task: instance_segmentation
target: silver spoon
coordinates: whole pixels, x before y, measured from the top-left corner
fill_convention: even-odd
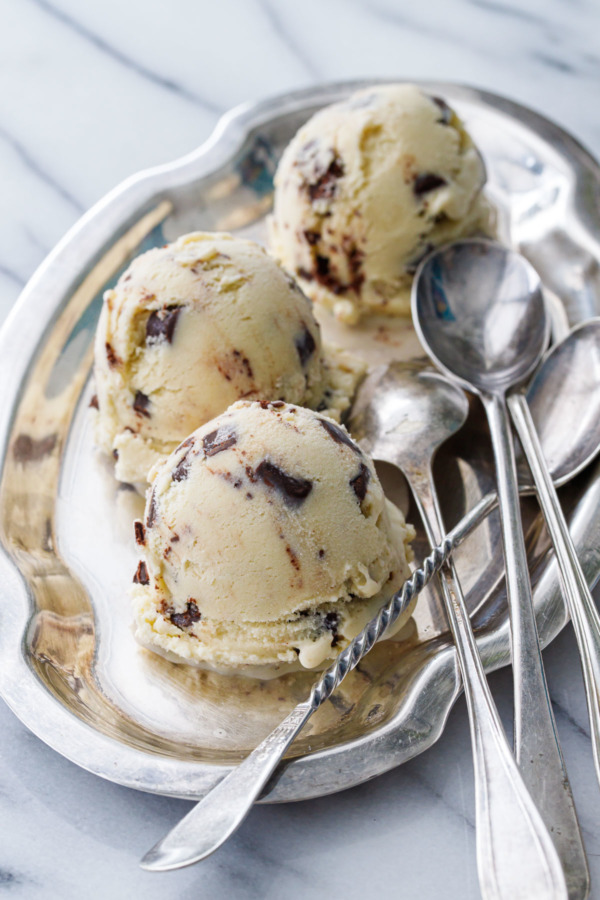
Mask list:
[[[569,897],[586,897],[589,889],[589,873],[582,837],[558,739],[543,667],[536,627],[519,504],[514,448],[506,404],[507,390],[526,381],[539,363],[548,341],[549,330],[540,283],[534,269],[518,254],[492,241],[475,239],[458,242],[434,252],[421,265],[414,282],[412,298],[413,319],[422,344],[437,366],[460,386],[481,397],[488,419],[495,459],[511,628],[515,699],[515,751],[523,778],[549,829],[565,873]]]
[[[567,890],[560,862],[549,834],[526,788],[509,746],[485,676],[462,591],[453,564],[450,560],[440,572],[442,595],[455,645],[468,708],[474,764],[477,858],[481,894],[487,900],[511,900],[535,898],[567,898]],[[463,425],[469,412],[465,393],[434,371],[407,372],[405,364],[393,363],[384,369],[375,371],[363,383],[355,400],[349,425],[353,435],[374,458],[394,464],[403,472],[414,495],[431,547],[440,543],[444,528],[432,474],[432,463],[438,447]]]
[[[560,344],[551,351],[530,386],[526,396],[521,393],[511,394],[508,398],[509,409],[534,478],[539,499],[556,552],[564,592],[580,652],[591,731],[592,748],[597,777],[600,782],[600,618],[589,589],[563,515],[546,459],[560,453],[559,444],[565,435],[594,435],[598,427],[596,404],[590,400],[600,392],[600,320],[596,319],[577,328]],[[554,394],[560,396],[563,402],[548,408],[540,423],[539,412],[534,423],[533,412],[536,405]],[[548,450],[542,446],[542,435],[554,435],[554,440],[545,439]]]

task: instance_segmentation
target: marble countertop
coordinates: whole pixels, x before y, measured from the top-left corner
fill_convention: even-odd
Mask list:
[[[207,138],[221,113],[241,102],[324,81],[374,76],[400,80],[418,78],[468,83],[507,95],[557,120],[600,156],[600,118],[597,114],[600,61],[597,38],[600,23],[600,6],[590,0],[514,0],[428,0],[410,5],[399,0],[222,0],[218,3],[195,0],[94,0],[83,5],[72,0],[1,0],[0,51],[0,317],[5,317],[31,273],[69,226],[105,192],[130,173],[184,154]],[[70,764],[39,741],[0,703],[0,814],[4,824],[0,863],[0,890],[28,900],[61,898],[233,898],[438,898],[468,900],[479,896],[475,866],[472,767],[464,700],[454,708],[442,738],[429,752],[372,782],[338,795],[292,805],[257,808],[225,849],[198,867],[162,875],[141,872],[137,860],[190,806],[185,802],[137,793],[103,781]],[[556,716],[587,847],[596,896],[600,896],[600,838],[597,785],[593,769],[581,675],[570,625],[544,654]],[[507,726],[511,716],[511,674],[503,670],[489,679]]]

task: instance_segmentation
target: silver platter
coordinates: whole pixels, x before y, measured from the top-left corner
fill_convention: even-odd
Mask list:
[[[91,346],[103,290],[113,283],[133,255],[192,229],[232,230],[263,240],[276,160],[295,131],[315,110],[371,83],[323,86],[236,109],[222,119],[210,140],[190,156],[130,179],[97,204],[64,238],[32,278],[0,335],[0,427],[3,449],[0,500],[2,602],[0,606],[0,693],[22,722],[55,750],[92,772],[123,785],[167,795],[197,799],[219,780],[306,694],[313,675],[303,672],[267,682],[225,677],[169,663],[136,647],[130,632],[127,590],[137,560],[130,526],[140,501],[135,493],[117,486],[109,465],[94,452],[89,425]],[[489,195],[499,211],[499,235],[528,256],[542,276],[552,311],[555,334],[600,312],[600,168],[567,133],[535,113],[497,96],[456,85],[425,83],[424,88],[447,98],[462,116],[484,155],[489,174]],[[313,719],[266,790],[263,800],[275,802],[305,799],[341,790],[373,777],[424,751],[439,737],[460,688],[454,651],[436,593],[423,593],[414,618],[397,640],[380,643]],[[509,634],[497,519],[493,516],[460,548],[458,566],[486,667],[489,671],[509,662]],[[436,474],[449,526],[491,486],[490,453],[476,407],[466,429],[437,461]],[[534,500],[522,504],[542,643],[551,641],[568,620],[557,583],[557,568]],[[600,575],[600,468],[585,472],[561,494],[590,584]],[[324,334],[374,361],[421,355],[409,323],[378,321],[351,331],[322,315]],[[406,503],[401,482],[384,471],[388,491]],[[418,535],[417,556],[425,551],[422,533]]]

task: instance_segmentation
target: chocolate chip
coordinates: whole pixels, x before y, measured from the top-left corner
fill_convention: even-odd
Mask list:
[[[310,246],[315,246],[319,242],[320,238],[320,233],[315,231],[309,230],[305,230],[302,232],[305,239]]]
[[[413,186],[413,191],[416,196],[420,196],[438,188],[446,185],[447,181],[441,176],[434,173],[423,173],[416,176]]]
[[[334,157],[325,171],[321,173],[315,173],[317,179],[308,183],[308,190],[309,196],[312,202],[323,199],[329,200],[335,196],[338,179],[344,175],[344,167],[339,157],[335,156]]]
[[[284,407],[286,402],[279,400],[275,401],[272,401],[269,406],[273,409],[279,409]]]
[[[328,612],[323,619],[323,623],[326,629],[332,633],[332,639],[331,646],[334,647],[338,642],[339,638],[339,634],[338,630],[339,626],[339,614],[336,612]]]
[[[211,457],[233,446],[237,443],[237,437],[231,426],[220,426],[219,428],[205,436],[202,441],[203,448],[206,456]]]
[[[361,504],[366,495],[368,483],[370,478],[370,474],[369,470],[365,464],[361,462],[359,472],[354,478],[349,481],[350,485],[354,491],[358,499]]]
[[[448,125],[452,118],[453,113],[452,110],[445,101],[445,100],[440,97],[436,96],[431,96],[431,100],[436,104],[441,111],[441,118],[436,121],[441,124]]]
[[[179,482],[185,480],[188,476],[191,465],[190,452],[191,448],[188,448],[172,472],[172,481]]]
[[[325,550],[324,549],[320,549],[318,553],[318,555],[320,559],[324,558],[325,554]]]
[[[151,342],[166,341],[172,344],[174,332],[181,309],[181,306],[168,306],[160,310],[152,312],[146,324],[146,341]]]
[[[179,542],[180,538],[178,534],[176,533],[175,532],[171,538],[171,543],[174,543]]]
[[[201,614],[194,600],[188,600],[185,611],[181,613],[175,613],[172,609],[167,611],[168,615],[167,616],[174,625],[181,629],[188,628],[194,623],[201,619]]]
[[[133,583],[138,584],[145,585],[149,585],[149,578],[146,564],[144,561],[140,561],[137,568],[136,572],[133,578]]]
[[[352,291],[359,293],[364,282],[365,278],[362,268],[364,253],[346,239],[342,244],[341,252],[344,254],[350,277],[348,281],[343,281],[332,268],[330,259],[322,254],[318,253],[314,256],[312,273],[303,269],[298,269],[298,276],[310,281],[315,280],[336,295],[340,295]]]
[[[99,408],[99,403],[97,394],[94,394],[91,399],[89,403],[89,407],[98,410]]]
[[[253,379],[253,371],[249,360],[246,356],[242,355],[239,350],[234,350],[233,355],[241,364],[245,373],[249,379]]]
[[[148,508],[148,512],[146,520],[146,527],[149,528],[153,526],[156,520],[158,510],[157,509],[157,505],[155,492],[153,490],[150,499]]]
[[[147,418],[151,418],[151,414],[149,410],[150,402],[149,397],[142,392],[138,390],[134,399],[133,408],[137,413],[142,415]]]
[[[304,367],[312,356],[316,348],[316,343],[312,334],[306,325],[304,325],[304,329],[301,335],[295,339],[295,346],[299,356],[301,364]]]
[[[300,563],[298,558],[296,554],[289,545],[286,545],[286,552],[294,569],[298,572],[300,569]]]
[[[121,365],[122,361],[115,352],[112,346],[109,342],[105,342],[105,349],[108,363],[111,368]]]
[[[140,520],[134,520],[134,530],[136,543],[141,546],[145,545],[145,530],[143,522]]]
[[[13,446],[13,455],[15,460],[20,463],[27,463],[38,461],[53,452],[57,442],[57,434],[52,434],[38,440],[33,439],[30,435],[22,434],[15,439]]]
[[[312,490],[312,482],[302,478],[291,476],[276,465],[268,460],[263,460],[255,470],[255,476],[263,481],[264,484],[280,492],[288,504],[292,506],[297,506],[303,502]]]
[[[119,457],[119,454],[118,449],[114,448],[112,451],[113,460],[118,461]]]
[[[336,424],[326,419],[319,419],[320,424],[325,429],[335,442],[348,446],[357,454],[361,455],[361,451],[355,443],[345,431]]]

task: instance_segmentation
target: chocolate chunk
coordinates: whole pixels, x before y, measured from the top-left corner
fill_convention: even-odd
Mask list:
[[[108,363],[111,368],[113,368],[121,364],[122,361],[115,352],[112,346],[109,342],[105,342],[105,349]]]
[[[295,507],[301,504],[306,498],[312,490],[312,482],[302,478],[291,476],[276,465],[268,460],[263,460],[255,470],[255,476],[263,481],[264,484],[280,492],[288,504]]]
[[[335,647],[339,639],[339,634],[338,630],[339,626],[339,614],[336,612],[328,612],[324,617],[323,621],[324,627],[332,633],[332,641],[331,646]]]
[[[181,309],[181,306],[168,306],[160,310],[152,312],[146,324],[146,341],[151,342],[166,341],[172,344],[174,332]]]
[[[299,572],[301,567],[300,562],[296,554],[290,546],[286,544],[286,552],[294,569]]]
[[[279,409],[284,407],[286,402],[279,400],[276,401],[273,401],[269,404],[272,409]]]
[[[136,543],[141,546],[145,545],[145,530],[143,522],[140,520],[134,520],[134,530]]]
[[[345,431],[336,424],[326,419],[319,419],[319,421],[322,426],[329,434],[335,442],[348,446],[357,454],[361,455],[361,451],[355,443]]]
[[[237,437],[235,432],[231,426],[220,426],[219,428],[205,436],[202,440],[203,449],[207,457],[211,457],[233,446],[237,443]]]
[[[316,343],[312,334],[306,325],[304,325],[304,329],[301,335],[295,339],[295,346],[299,356],[301,364],[304,368],[316,349]]]
[[[423,173],[416,176],[413,186],[413,191],[416,196],[420,196],[447,184],[446,179],[441,176],[434,173]]]
[[[174,543],[179,542],[180,538],[178,534],[176,533],[174,533],[171,539],[171,543]]]
[[[233,355],[239,363],[240,361],[245,374],[246,374],[249,379],[253,379],[253,371],[249,360],[246,356],[242,355],[239,350],[233,350]]]
[[[188,628],[194,623],[201,619],[201,614],[195,601],[191,599],[187,603],[186,610],[181,613],[175,613],[172,609],[168,611],[168,617],[173,624],[180,629]]]
[[[320,238],[320,233],[315,231],[309,230],[304,230],[303,235],[305,239],[310,246],[315,246],[319,242]]]
[[[114,448],[112,451],[113,460],[118,461],[119,457],[119,454],[118,449]]]
[[[158,510],[157,509],[157,505],[156,496],[154,490],[153,490],[150,498],[147,517],[146,520],[146,527],[151,528],[154,524],[156,520]]]
[[[20,463],[27,463],[38,461],[52,453],[57,443],[57,434],[52,434],[37,440],[26,434],[21,434],[15,440],[13,444],[13,455],[15,460]]]
[[[370,474],[369,470],[365,464],[361,462],[359,472],[354,478],[349,481],[350,485],[354,491],[358,499],[361,504],[366,495],[368,483],[370,478]]]
[[[180,482],[184,480],[188,477],[190,466],[190,461],[187,453],[179,462],[172,472],[172,480],[176,482]]]
[[[318,555],[320,559],[324,558],[325,554],[325,550],[321,548],[318,553]]]
[[[151,414],[149,410],[150,402],[149,397],[142,392],[138,390],[134,399],[133,408],[137,413],[142,415],[147,418],[151,418]]]
[[[341,248],[345,256],[350,278],[345,282],[332,270],[330,258],[318,253],[314,256],[314,267],[312,273],[302,269],[298,269],[298,276],[310,281],[315,280],[333,293],[339,295],[352,291],[359,293],[365,279],[362,267],[364,256],[363,252],[350,242],[346,240]]]
[[[98,410],[99,408],[99,403],[97,394],[94,394],[91,399],[89,403],[89,407]]]
[[[136,572],[133,578],[133,583],[138,584],[145,585],[149,585],[149,578],[146,564],[144,561],[140,561],[137,568]]]
[[[335,156],[334,157],[325,171],[321,173],[315,173],[316,179],[308,184],[308,190],[309,196],[312,202],[323,199],[329,200],[335,196],[338,179],[344,176],[344,167],[339,157]]]
[[[451,109],[445,101],[445,100],[440,97],[436,96],[431,96],[431,100],[437,105],[441,112],[441,117],[437,121],[441,124],[448,125],[452,118],[453,113]]]
[[[191,459],[190,457],[193,441],[189,443],[185,452],[172,472],[172,481],[179,482],[184,480],[188,477],[191,464]]]

